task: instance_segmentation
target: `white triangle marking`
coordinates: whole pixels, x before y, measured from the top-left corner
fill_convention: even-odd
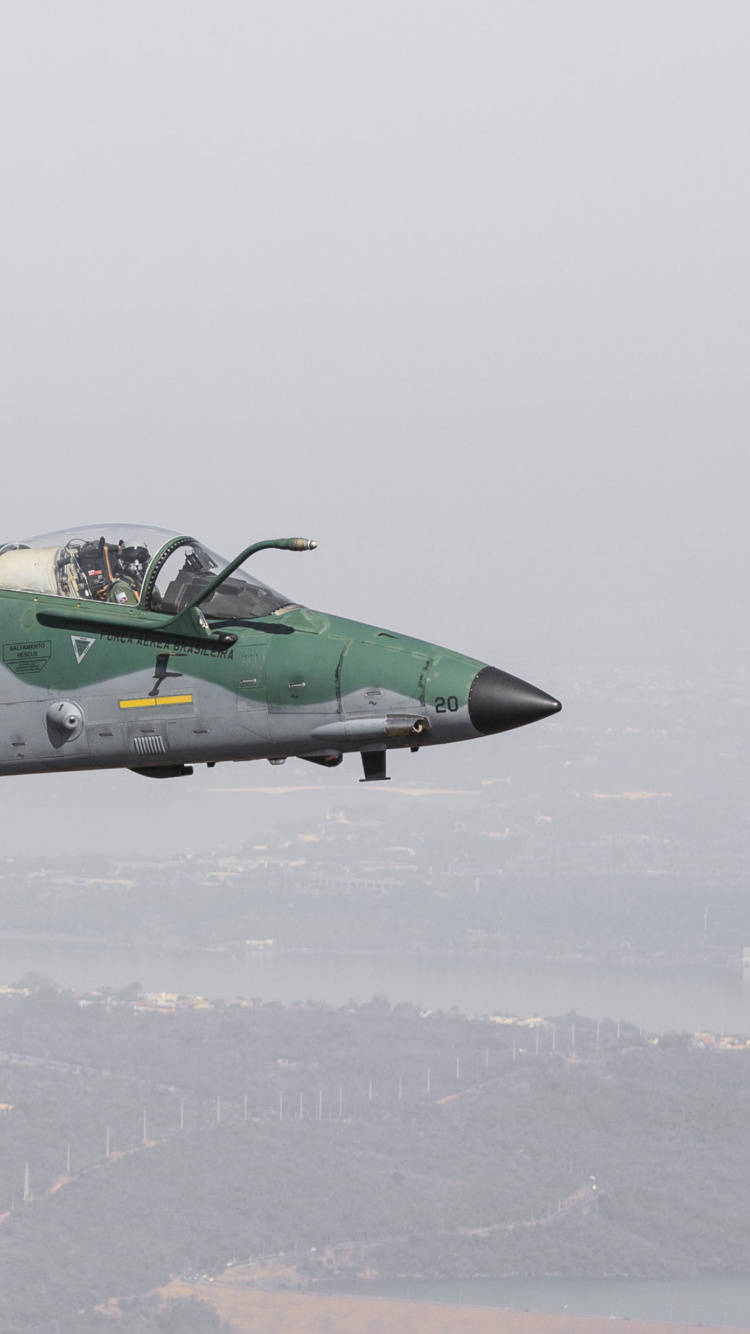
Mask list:
[[[71,635],[71,640],[74,653],[79,666],[91,647],[95,642],[95,638]]]

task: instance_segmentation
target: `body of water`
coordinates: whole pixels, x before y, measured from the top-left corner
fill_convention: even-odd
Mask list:
[[[334,1288],[336,1292],[430,1302],[573,1314],[744,1328],[750,1328],[750,1278],[739,1276],[702,1276],[691,1279],[663,1280],[513,1279],[495,1280],[476,1279],[470,1282],[430,1281],[359,1284]]]
[[[627,1020],[651,1032],[707,1030],[742,1034],[750,1029],[750,987],[739,972],[684,973],[605,969],[573,964],[501,963],[480,960],[295,953],[282,952],[243,959],[206,953],[160,955],[141,950],[119,950],[1,942],[0,947],[0,982],[16,981],[27,972],[43,973],[62,985],[86,990],[104,986],[118,988],[137,980],[148,991],[163,991],[228,999],[239,997],[288,1002],[316,999],[335,1005],[367,1001],[376,993],[385,993],[392,1003],[409,1001],[428,1009],[457,1009],[470,1016],[490,1013],[564,1015],[573,1010],[590,1018]]]

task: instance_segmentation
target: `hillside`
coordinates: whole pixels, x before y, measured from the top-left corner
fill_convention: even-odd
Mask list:
[[[229,1263],[253,1261],[244,1276],[259,1285],[308,1287],[338,1276],[608,1275],[679,1276],[702,1270],[750,1272],[750,1049],[743,1044],[695,1046],[687,1036],[650,1044],[635,1031],[594,1024],[574,1015],[529,1025],[419,1012],[378,998],[360,1009],[173,1003],[163,1011],[146,1008],[134,989],[118,998],[76,997],[44,984],[26,994],[5,994],[0,1035],[0,1332],[15,1330],[21,1315],[35,1314],[22,1328],[36,1332],[114,1297],[144,1295],[176,1275],[221,1274]]]

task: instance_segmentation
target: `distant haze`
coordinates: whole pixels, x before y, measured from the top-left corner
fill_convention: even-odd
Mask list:
[[[111,517],[148,521],[193,533],[229,556],[255,538],[301,533],[319,540],[314,555],[265,554],[257,572],[302,602],[434,639],[521,674],[564,699],[568,663],[648,654],[657,643],[677,658],[685,642],[745,642],[750,338],[747,127],[750,122],[750,9],[734,0],[716,6],[684,0],[567,3],[311,2],[6,0],[0,11],[0,401],[3,539]],[[9,842],[35,828],[37,803],[56,802],[55,820],[85,844],[133,839],[157,795],[129,774],[23,780],[2,784]],[[167,842],[187,838],[183,784],[157,805]],[[450,784],[450,758],[421,754],[419,776]],[[531,733],[478,747],[533,745]]]

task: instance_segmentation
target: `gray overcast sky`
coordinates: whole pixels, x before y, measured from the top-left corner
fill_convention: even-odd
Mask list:
[[[476,623],[481,613],[500,623],[505,606],[564,619],[599,614],[602,598],[629,615],[735,601],[745,574],[748,399],[748,160],[750,11],[745,3],[435,3],[233,3],[6,0],[0,11],[0,249],[4,527],[9,536],[105,516],[133,516],[195,531],[228,553],[252,538],[301,529],[322,543],[315,558],[264,557],[264,573],[315,604],[405,626],[491,657],[503,640]]]
[[[433,638],[526,675],[525,639],[547,625],[549,664],[538,683],[556,692],[555,655],[574,653],[577,635],[624,620],[646,643],[653,624],[690,619],[702,637],[743,604],[747,552],[749,8],[746,3],[636,0],[624,2],[288,2],[5,0],[0,9],[0,415],[6,537],[107,517],[142,519],[194,532],[229,555],[253,538],[300,532],[321,542],[314,556],[264,555],[258,572],[305,602]]]

